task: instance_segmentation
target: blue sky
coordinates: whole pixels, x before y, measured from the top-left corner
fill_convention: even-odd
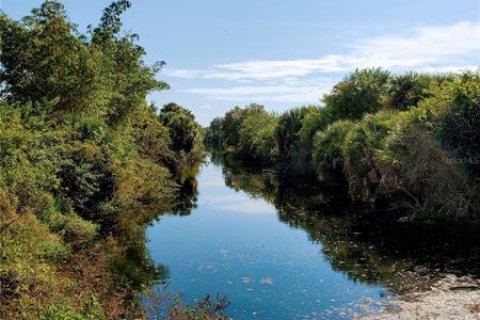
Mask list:
[[[279,0],[245,0],[239,1],[217,0],[133,0],[133,6],[124,16],[124,29],[140,34],[140,44],[146,48],[148,64],[162,59],[168,63],[158,78],[168,82],[172,88],[149,96],[159,105],[174,101],[192,110],[202,124],[207,124],[210,120],[236,105],[242,106],[254,102],[264,104],[268,110],[279,112],[298,105],[319,104],[321,96],[329,90],[334,83],[356,68],[378,66],[397,72],[408,70],[439,72],[469,69],[477,70],[480,60],[480,0],[338,0],[334,1],[310,0],[283,1]],[[72,20],[83,30],[90,24],[96,24],[104,8],[111,0],[63,0]],[[40,4],[42,0],[0,0],[0,8],[14,19],[27,15],[31,8]]]

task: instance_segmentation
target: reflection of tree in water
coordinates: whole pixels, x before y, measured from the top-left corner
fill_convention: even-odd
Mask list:
[[[179,187],[173,206],[169,212],[169,214],[184,216],[191,214],[193,209],[197,208],[198,192],[198,185],[197,176],[202,165],[202,161],[198,161],[197,163],[193,164],[191,168],[186,171],[181,172],[179,180],[177,183]]]
[[[178,173],[180,177],[177,182],[179,186],[178,192],[175,193],[175,198],[160,213],[156,210],[140,210],[137,212],[130,212],[125,214],[125,223],[120,227],[125,228],[121,234],[123,235],[119,241],[126,244],[125,251],[114,259],[112,266],[118,270],[117,274],[126,279],[134,289],[141,291],[145,288],[152,287],[159,284],[165,285],[168,279],[169,269],[165,266],[156,264],[150,257],[147,249],[146,234],[146,229],[148,225],[161,218],[164,214],[187,215],[195,208],[198,196],[198,184],[196,177],[200,168],[201,162],[198,162],[190,169]]]
[[[189,215],[193,209],[197,208],[198,192],[198,183],[196,178],[189,178],[183,182],[180,186],[178,194],[175,201],[175,204],[170,213],[173,214],[182,216]]]
[[[124,244],[120,247],[123,248],[122,252],[115,253],[112,262],[112,267],[116,270],[115,274],[128,284],[135,291],[139,292],[146,288],[165,282],[168,276],[168,270],[165,266],[156,264],[151,258],[147,249],[146,232],[147,226],[158,218],[158,212],[153,211],[151,212],[137,212],[133,214],[132,213],[123,215],[133,217],[121,227],[123,231],[116,241]]]
[[[480,226],[471,224],[467,226],[457,223],[439,224],[417,223],[398,220],[393,212],[375,211],[369,208],[354,208],[340,190],[323,190],[318,186],[294,180],[277,177],[274,172],[248,170],[238,164],[224,158],[213,158],[216,162],[222,164],[226,186],[238,190],[242,190],[255,198],[262,198],[274,205],[281,221],[295,228],[301,228],[307,232],[311,241],[321,243],[323,253],[334,269],[345,273],[349,278],[363,283],[384,285],[396,292],[401,292],[421,285],[423,281],[445,273],[480,276]]]

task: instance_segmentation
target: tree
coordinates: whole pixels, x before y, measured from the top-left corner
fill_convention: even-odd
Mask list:
[[[146,96],[152,91],[168,89],[170,87],[165,82],[156,80],[155,76],[161,70],[166,63],[162,61],[158,62],[152,66],[146,66],[142,59],[145,54],[145,49],[135,43],[139,36],[132,34],[127,34],[123,36],[118,35],[121,29],[121,15],[131,6],[131,2],[127,0],[120,0],[114,2],[104,10],[100,25],[92,31],[92,46],[101,48],[103,53],[102,68],[103,81],[105,87],[106,105],[105,110],[108,121],[111,125],[115,126],[121,123],[140,105],[144,102]]]
[[[178,152],[183,150],[186,153],[190,153],[193,149],[195,143],[199,132],[199,128],[192,113],[188,110],[174,103],[169,103],[161,109],[159,117],[164,126],[168,128],[172,143],[172,147],[174,151]]]
[[[224,122],[224,118],[220,117],[218,117],[211,121],[211,122],[208,128],[207,129],[205,139],[205,144],[211,147],[216,148],[218,149],[223,147],[224,134],[222,130],[223,122]]]
[[[131,1],[127,0],[121,0],[117,1],[114,1],[110,6],[106,7],[102,16],[100,25],[93,30],[94,37],[93,42],[97,43],[100,42],[107,42],[120,32],[122,25],[121,16],[125,11],[131,7]]]
[[[300,107],[289,110],[279,117],[278,123],[274,134],[280,158],[286,161],[290,161],[298,146],[298,134],[302,128],[303,120],[307,114],[317,109],[317,107],[309,106],[311,107]]]
[[[68,21],[63,5],[55,1],[45,1],[40,8],[32,10],[32,15],[19,22],[13,21],[4,15],[0,16],[0,33],[2,52],[0,59],[2,66],[0,73],[0,81],[3,85],[2,96],[15,105],[21,105],[29,101],[35,102],[44,100],[51,101],[58,98],[58,104],[53,111],[67,111],[82,112],[93,103],[99,82],[97,52],[81,41],[79,37],[75,36],[76,31],[74,25]]]
[[[255,159],[256,160],[262,160],[268,163],[272,155],[270,151],[263,150],[262,146],[270,137],[273,142],[273,135],[269,137],[264,135],[265,131],[277,122],[274,116],[273,116],[261,108],[256,110],[250,109],[245,115],[239,129],[239,142],[237,148],[239,157]],[[269,132],[273,133],[273,131]]]
[[[343,119],[358,119],[367,113],[373,113],[379,111],[382,106],[382,97],[387,93],[388,83],[390,76],[389,72],[378,69],[367,69],[365,70],[357,70],[346,77],[345,79],[334,86],[331,93],[324,96],[323,100],[325,107],[331,114],[334,120]]]
[[[223,121],[223,126],[222,130],[224,134],[224,145],[227,147],[231,147],[235,148],[238,147],[240,140],[240,129],[244,119],[250,115],[259,113],[264,112],[264,106],[254,103],[244,108],[236,107],[225,114]]]
[[[440,82],[447,77],[441,76],[435,76],[410,72],[405,74],[395,76],[391,78],[388,84],[388,90],[387,95],[384,100],[384,105],[385,109],[407,110],[408,108],[417,106],[420,101],[430,96],[429,90],[428,90],[432,83],[436,82]]]

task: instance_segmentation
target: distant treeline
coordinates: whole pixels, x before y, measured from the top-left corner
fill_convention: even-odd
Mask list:
[[[410,218],[427,219],[478,219],[480,212],[480,112],[480,74],[473,73],[436,75],[412,73],[396,75],[380,69],[356,70],[334,86],[330,93],[323,96],[323,106],[310,106],[298,107],[279,115],[266,112],[263,106],[255,104],[242,108],[236,107],[228,112],[223,117],[214,119],[208,128],[205,140],[209,147],[253,165],[264,168],[274,168],[285,174],[305,177],[325,186],[343,185],[352,201],[394,210]]]
[[[129,1],[115,1],[106,8],[98,26],[90,28],[86,34],[81,34],[67,17],[63,5],[56,1],[47,1],[22,20],[16,21],[0,13],[0,259],[0,319],[54,319],[75,320],[98,319],[131,319],[143,317],[140,301],[135,298],[135,293],[157,280],[163,270],[155,266],[148,258],[145,246],[145,227],[162,213],[175,207],[181,184],[194,173],[204,156],[202,130],[190,112],[174,103],[166,105],[160,110],[145,101],[151,91],[166,89],[169,85],[154,78],[164,63],[149,67],[143,61],[145,50],[136,43],[136,35],[122,33],[120,16],[130,5]],[[186,319],[179,305],[173,305],[171,318]],[[204,312],[193,309],[192,314]]]

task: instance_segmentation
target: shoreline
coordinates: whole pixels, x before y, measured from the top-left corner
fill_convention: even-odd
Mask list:
[[[411,320],[417,319],[428,320],[449,320],[453,319],[472,320],[480,320],[480,279],[469,276],[463,276],[447,275],[431,284],[427,290],[416,291],[400,295],[390,304],[386,305],[380,313],[359,317],[355,317],[356,320]]]

